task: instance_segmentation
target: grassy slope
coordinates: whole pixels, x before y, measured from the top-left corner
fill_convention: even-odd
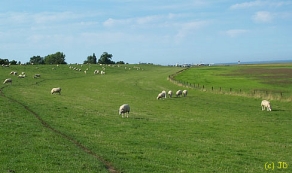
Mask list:
[[[66,66],[62,66],[52,71],[50,66],[41,66],[37,69],[33,66],[15,66],[18,72],[25,71],[31,75],[38,72],[42,74],[41,79],[20,79],[14,78],[14,83],[3,88],[2,92],[9,98],[17,99],[20,103],[26,105],[55,129],[78,141],[95,153],[111,163],[117,170],[125,172],[250,172],[260,172],[264,170],[264,163],[269,162],[285,161],[291,163],[291,149],[292,145],[291,130],[291,104],[283,102],[273,102],[273,112],[261,111],[258,99],[208,93],[189,89],[189,96],[185,98],[176,98],[161,100],[156,100],[157,94],[163,90],[170,90],[184,89],[167,81],[166,77],[180,69],[168,67],[143,66],[143,71],[126,70],[121,68],[106,67],[107,74],[103,76],[94,76],[93,70],[101,67],[93,66],[89,69],[92,73],[74,72]],[[1,111],[0,118],[7,123],[2,123],[2,134],[5,140],[1,141],[1,171],[14,170],[18,172],[54,172],[58,171],[63,172],[97,172],[106,171],[96,158],[86,153],[68,140],[46,128],[29,112],[25,111],[22,106],[14,103],[4,97],[0,97]],[[124,103],[130,103],[131,111],[129,119],[122,119],[118,114],[118,107]],[[50,95],[50,88],[59,86],[63,88],[62,95]],[[4,78],[12,69],[2,69],[0,77]]]

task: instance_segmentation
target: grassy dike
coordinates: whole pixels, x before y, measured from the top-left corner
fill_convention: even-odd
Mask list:
[[[273,163],[284,162],[291,165],[292,145],[291,131],[292,113],[291,103],[276,100],[272,102],[273,112],[261,111],[259,98],[254,98],[229,95],[220,95],[189,88],[189,95],[184,98],[169,98],[162,100],[156,100],[157,94],[163,90],[171,90],[186,89],[166,80],[169,75],[181,70],[181,68],[146,65],[125,65],[121,67],[105,67],[106,75],[92,75],[95,69],[103,69],[98,65],[83,66],[81,72],[69,69],[69,65],[51,66],[33,66],[14,66],[0,69],[1,81],[10,76],[13,80],[12,85],[1,85],[0,105],[1,135],[0,172],[14,171],[19,172],[162,172],[264,172],[266,163]],[[125,102],[131,106],[130,118],[126,119],[118,115],[118,107]],[[20,73],[24,71],[29,77],[22,79],[8,74],[14,70]],[[50,88],[61,86],[62,95],[50,95]],[[36,73],[40,73],[42,78],[36,79],[31,77]],[[89,67],[87,74],[82,72]]]

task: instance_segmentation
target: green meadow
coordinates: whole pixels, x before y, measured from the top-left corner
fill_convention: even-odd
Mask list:
[[[231,66],[190,68],[175,76],[176,80],[204,85],[205,90],[177,84],[168,80],[168,76],[174,74],[184,68],[149,65],[123,65],[119,67],[92,65],[39,65],[18,66],[0,67],[1,90],[0,95],[0,128],[1,132],[0,149],[0,172],[121,172],[129,173],[146,172],[231,172],[267,172],[266,169],[281,172],[292,172],[292,137],[291,133],[292,113],[291,101],[287,101],[289,96],[285,95],[285,100],[271,98],[272,111],[261,111],[260,101],[265,97],[244,96],[233,94],[222,94],[209,91],[209,87],[235,88],[250,91],[267,89],[269,93],[273,91],[291,93],[291,78],[269,80],[270,73],[265,73],[244,71],[245,66]],[[157,100],[157,96],[162,90],[174,92],[178,90],[188,89],[188,97],[176,97]],[[131,108],[129,118],[122,118],[118,113],[119,106],[127,102]],[[280,68],[287,70],[292,68],[292,66],[285,65],[255,66],[251,68],[269,69]],[[10,74],[11,71],[26,72],[26,78],[19,78]],[[54,87],[62,87],[61,94],[51,94],[50,90]],[[105,68],[106,75],[93,75],[94,69],[102,70]],[[5,78],[12,78],[12,84],[2,84]],[[71,70],[70,66],[83,69],[80,71]],[[34,74],[41,74],[40,78],[33,78]],[[82,72],[88,67],[87,73]]]
[[[215,93],[221,93],[262,98],[270,99],[273,100],[292,101],[292,64],[264,64],[262,65],[244,65],[222,66],[198,67],[186,69],[183,73],[176,74],[172,77],[180,84],[187,85],[191,87],[199,89],[205,91],[211,91]]]

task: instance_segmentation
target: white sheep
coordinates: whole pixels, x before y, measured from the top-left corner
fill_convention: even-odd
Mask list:
[[[186,97],[188,92],[187,90],[183,90],[182,93],[184,97]]]
[[[168,92],[168,95],[171,99],[172,95],[172,91],[170,89]]]
[[[35,74],[33,78],[39,78],[40,76],[40,74]]]
[[[52,88],[51,93],[52,94],[57,93],[61,94],[61,88],[59,87],[57,88]]]
[[[94,73],[94,74],[98,74],[99,72],[99,70],[95,70]]]
[[[167,94],[166,96],[166,91],[164,90],[160,93],[164,93],[164,97],[166,98]]]
[[[105,74],[105,71],[101,71],[100,74],[103,75]]]
[[[264,109],[267,108],[267,111],[271,111],[271,109],[270,102],[266,100],[263,100],[261,103],[262,110],[266,110]]]
[[[10,74],[13,75],[17,75],[17,72],[15,71],[11,71]]]
[[[128,104],[124,104],[120,106],[119,111],[119,115],[122,115],[122,119],[124,116],[125,113],[127,117],[128,118],[130,110],[130,106]]]
[[[27,76],[25,74],[22,74],[18,75],[18,78],[25,78]]]
[[[12,84],[12,79],[10,78],[8,78],[4,80],[3,84],[8,83]]]
[[[182,95],[182,91],[180,90],[179,89],[176,93],[176,95],[177,97]]]
[[[163,93],[159,93],[157,97],[157,100],[162,99],[160,98],[165,98],[165,93],[161,92]]]

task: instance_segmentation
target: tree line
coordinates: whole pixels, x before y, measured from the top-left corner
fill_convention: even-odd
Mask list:
[[[46,55],[48,56],[43,57],[39,56],[40,55],[31,57],[29,62],[25,63],[28,64],[67,64],[67,62],[65,60],[65,54],[61,52],[55,52],[57,53]],[[89,63],[92,64],[126,64],[122,61],[114,62],[112,59],[113,55],[106,52],[103,52],[99,59],[97,61],[97,56],[96,58],[95,53],[93,53],[93,55],[88,56],[86,60],[82,63],[85,64]],[[7,59],[1,59],[0,57],[0,64],[8,65],[8,64],[12,65],[21,64],[20,60],[19,62],[18,62],[14,60],[10,61]]]
[[[95,53],[92,53],[94,54],[89,56],[88,55],[87,60],[84,61],[83,64],[88,64],[86,63],[94,64],[98,64],[96,63],[101,64],[126,64],[122,61],[115,62],[111,60],[113,56],[113,55],[106,52],[103,52],[103,53],[97,61],[97,59],[95,55]]]

